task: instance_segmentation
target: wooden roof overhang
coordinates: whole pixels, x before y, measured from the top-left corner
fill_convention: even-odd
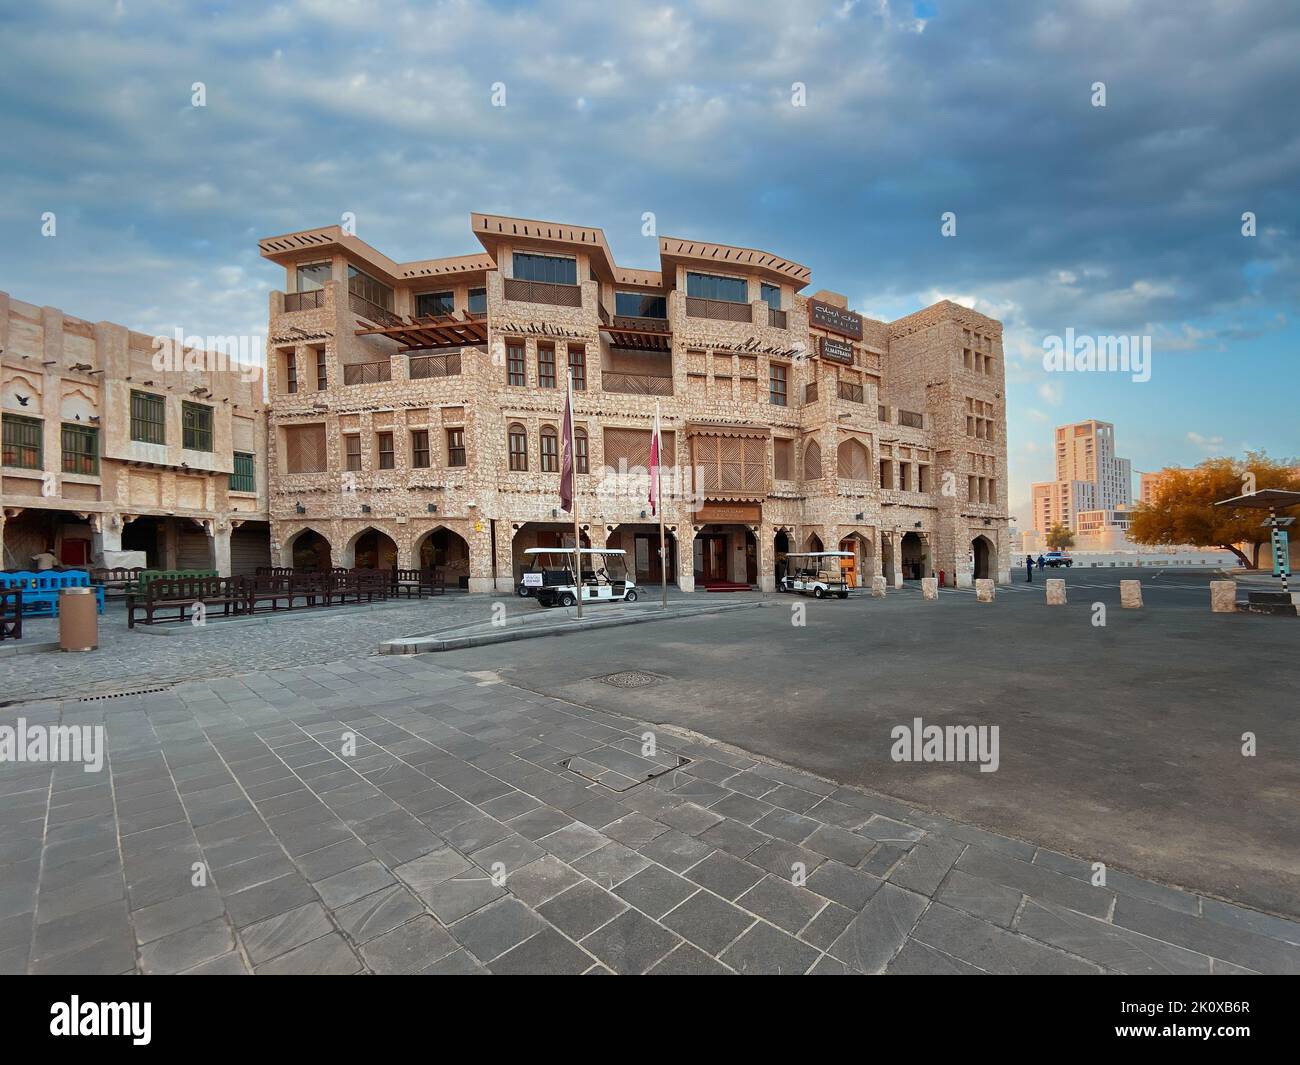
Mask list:
[[[698,421],[688,421],[684,427],[687,435],[711,435],[733,437],[748,437],[766,439],[772,437],[772,429],[768,426],[753,424],[703,422]]]
[[[438,348],[466,346],[487,343],[487,319],[464,316],[458,314],[418,318],[409,318],[396,325],[362,328],[355,330],[356,336],[379,335],[394,340],[402,346],[400,352]]]
[[[624,316],[615,316],[610,325],[602,325],[602,331],[609,335],[611,346],[642,351],[670,352],[672,345],[672,334],[667,322],[656,319],[641,320]]]

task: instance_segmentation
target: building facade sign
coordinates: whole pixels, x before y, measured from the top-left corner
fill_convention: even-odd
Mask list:
[[[827,337],[819,337],[819,348],[820,354],[823,359],[851,366],[855,362],[853,344]]]
[[[810,325],[856,339],[861,340],[863,336],[863,318],[855,313],[812,298],[808,302]]]

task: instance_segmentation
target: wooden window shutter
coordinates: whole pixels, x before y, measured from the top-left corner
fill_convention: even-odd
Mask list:
[[[286,469],[288,473],[303,473],[324,472],[327,468],[326,432],[323,424],[286,427],[285,431]]]

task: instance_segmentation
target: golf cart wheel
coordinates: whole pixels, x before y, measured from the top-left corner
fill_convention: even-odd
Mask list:
[[[625,601],[630,602],[636,602],[638,598],[638,593],[633,589],[629,589],[625,594]]]
[[[838,599],[844,600],[848,598],[848,592],[842,592],[838,593]]]
[[[574,606],[576,601],[574,596],[570,593],[564,593],[560,596],[559,601],[560,605],[564,607],[570,607]]]
[[[1067,569],[1071,567],[1072,565],[1072,561],[1068,561],[1064,563],[1064,564]]]
[[[530,594],[529,589],[523,585],[519,585],[517,588],[517,595],[521,598],[527,598]]]
[[[816,599],[821,599],[825,597],[825,592],[822,588],[818,587],[814,589],[814,595]]]

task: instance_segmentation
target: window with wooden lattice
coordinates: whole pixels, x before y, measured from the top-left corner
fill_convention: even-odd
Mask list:
[[[699,486],[706,492],[752,495],[766,492],[766,439],[759,438],[700,434],[692,438],[692,460],[700,479]]]
[[[286,473],[303,473],[324,472],[327,468],[326,428],[323,424],[287,426],[284,431]]]
[[[617,471],[624,462],[627,469],[639,468],[649,469],[651,430],[620,428],[605,428],[603,434],[604,465]],[[667,468],[675,465],[675,433],[664,430],[662,434],[661,453],[661,466]]]
[[[843,441],[837,449],[837,462],[838,476],[842,479],[866,481],[871,480],[871,460],[869,450],[860,440],[850,438]]]

